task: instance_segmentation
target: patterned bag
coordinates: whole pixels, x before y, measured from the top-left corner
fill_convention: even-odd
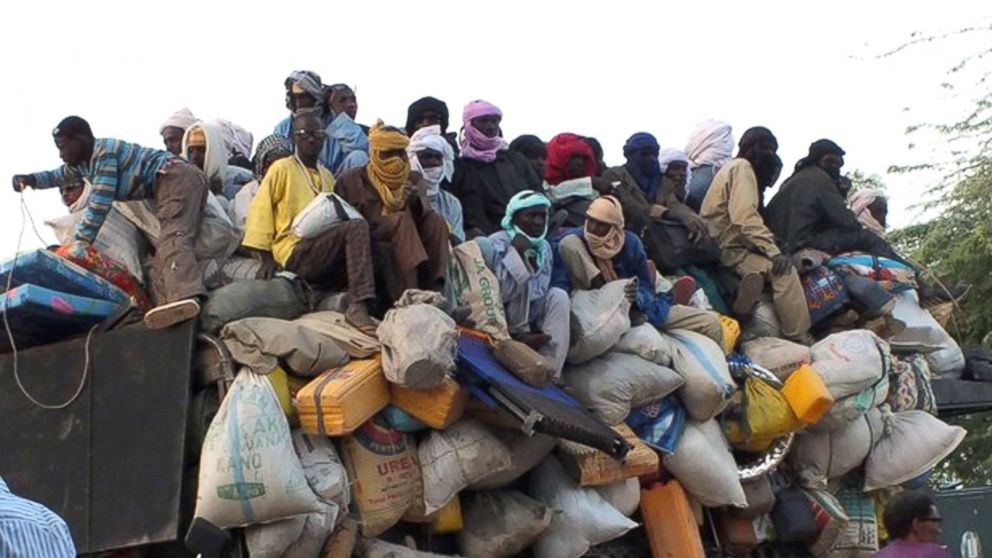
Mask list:
[[[128,271],[124,265],[113,259],[102,254],[91,245],[87,245],[85,258],[78,258],[69,256],[69,244],[57,248],[55,253],[69,261],[105,279],[128,294],[135,302],[142,312],[146,311],[151,308],[150,302],[147,295],[138,282]]]
[[[811,320],[813,326],[820,324],[830,316],[843,309],[849,301],[849,294],[842,278],[825,266],[821,266],[812,269],[809,273],[803,276],[801,280]]]
[[[924,356],[919,353],[904,357],[898,357],[894,359],[894,366],[890,376],[891,385],[889,395],[886,401],[891,407],[894,412],[910,410],[922,410],[935,416],[937,412],[936,400],[931,384],[929,366]]]

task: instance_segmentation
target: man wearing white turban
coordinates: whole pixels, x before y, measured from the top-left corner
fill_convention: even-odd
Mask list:
[[[734,146],[734,139],[731,125],[725,122],[709,119],[699,123],[687,142],[685,153],[690,160],[689,168],[693,174],[688,182],[686,203],[695,211],[699,211],[703,200],[716,173],[731,160]]]
[[[160,133],[163,139],[166,150],[174,155],[179,156],[182,150],[182,142],[184,134],[188,128],[199,121],[188,108],[182,108],[177,111],[167,119],[160,127]]]
[[[464,241],[463,216],[461,203],[454,195],[442,189],[442,183],[450,183],[454,170],[454,151],[447,139],[443,136],[439,124],[418,128],[411,137],[407,152],[412,172],[419,172],[427,186],[426,195],[434,210],[444,218],[448,225],[451,233],[458,241]]]

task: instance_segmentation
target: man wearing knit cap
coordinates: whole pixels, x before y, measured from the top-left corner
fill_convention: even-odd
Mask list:
[[[583,227],[572,230],[562,238],[557,249],[552,277],[552,285],[567,291],[598,289],[608,282],[620,279],[638,278],[628,293],[632,306],[650,323],[660,329],[688,329],[710,337],[722,348],[724,340],[718,316],[714,313],[676,304],[669,293],[657,294],[654,289],[655,275],[649,266],[643,244],[636,234],[626,230],[620,202],[613,196],[603,196],[593,201],[589,206]]]
[[[479,100],[470,103],[464,108],[460,155],[455,164],[455,173],[449,189],[462,203],[466,234],[468,238],[491,234],[499,230],[506,206],[512,196],[524,189],[541,190],[543,177],[539,177],[525,158],[518,153],[508,150],[500,129],[502,113],[499,108],[485,101]]]
[[[177,111],[164,122],[160,127],[160,134],[162,137],[167,151],[177,156],[181,154],[183,136],[188,128],[198,121],[188,108],[182,108]]]
[[[767,284],[771,287],[773,303],[784,337],[809,345],[813,339],[809,336],[810,318],[799,276],[789,257],[782,253],[761,214],[763,207],[763,192],[775,182],[782,164],[777,156],[778,141],[767,128],[755,127],[746,131],[741,138],[737,157],[717,173],[702,203],[700,214],[707,223],[710,233],[720,246],[720,259],[722,265],[736,272],[741,278],[733,311],[738,317],[747,317],[753,309]]]
[[[321,114],[327,136],[320,157],[320,162],[336,176],[350,169],[360,167],[368,162],[368,139],[363,129],[357,124],[349,113],[350,105],[343,102],[337,106],[338,110],[327,105],[328,93],[322,84],[320,76],[311,71],[295,71],[284,82],[286,89],[286,105],[292,114],[275,126],[274,132],[284,136],[291,140],[292,115],[304,109],[315,109]],[[353,108],[357,111],[357,103]]]
[[[408,137],[395,127],[387,127],[380,120],[370,131],[370,160],[365,166],[345,172],[339,179],[337,193],[360,212],[369,224],[378,272],[390,300],[396,300],[405,290],[413,288],[436,290],[443,288],[447,271],[449,247],[449,228],[445,219],[434,210],[428,198],[428,186],[419,173],[412,173],[406,149],[410,143]]]
[[[785,252],[791,254],[805,248],[813,248],[833,255],[849,251],[859,251],[898,260],[902,260],[879,235],[863,226],[846,202],[838,184],[845,153],[836,143],[828,139],[822,139],[810,144],[808,155],[797,163],[794,174],[786,180],[768,205],[765,217]]]

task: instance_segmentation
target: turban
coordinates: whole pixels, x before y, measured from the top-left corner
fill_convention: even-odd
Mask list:
[[[528,239],[530,246],[526,252],[527,255],[534,257],[538,267],[542,267],[550,253],[550,246],[545,240],[548,228],[548,223],[546,219],[544,230],[539,237],[533,237],[520,229],[513,223],[514,217],[519,211],[535,207],[542,207],[547,211],[551,205],[550,200],[542,194],[531,190],[524,190],[514,195],[508,202],[501,225],[511,240],[519,233]]]
[[[473,119],[485,116],[491,116],[502,117],[502,113],[498,107],[482,100],[477,100],[466,105],[463,112],[463,136],[461,140],[461,155],[466,158],[486,162],[491,162],[495,160],[498,151],[507,148],[505,140],[498,135],[490,138],[475,128],[472,123]]]
[[[187,133],[187,141],[186,143],[187,147],[207,147],[207,140],[206,133],[202,125],[197,125],[189,129]]]
[[[740,156],[745,152],[755,145],[763,141],[769,141],[774,143],[777,150],[778,143],[776,138],[768,128],[758,126],[750,128],[744,132],[740,139],[738,146],[739,150],[738,156]]]
[[[587,210],[586,214],[588,218],[584,227],[584,236],[591,253],[597,261],[597,265],[607,282],[617,279],[611,260],[622,250],[625,241],[624,232],[625,223],[620,202],[614,196],[603,196],[593,201]],[[590,230],[589,219],[610,225],[610,232],[603,236],[594,235]]]
[[[694,168],[705,165],[710,165],[714,167],[722,167],[731,159],[734,143],[731,125],[722,121],[710,120],[704,120],[698,124],[688,140],[685,151],[691,162],[689,167]]]
[[[167,119],[163,123],[160,127],[160,135],[167,127],[173,127],[181,129],[184,131],[198,121],[196,118],[188,108],[182,108],[177,111]]]
[[[887,200],[887,197],[883,191],[876,189],[862,189],[854,193],[850,199],[850,205],[851,209],[859,221],[868,229],[874,232],[884,239],[885,229],[874,217],[869,210],[869,206],[879,199]]]
[[[683,162],[687,164],[686,180],[686,184],[688,184],[691,177],[691,171],[689,167],[691,164],[689,157],[682,151],[672,148],[665,148],[659,152],[659,167],[662,174],[666,172],[669,165],[674,162]]]
[[[438,195],[440,182],[444,179],[451,180],[454,172],[454,150],[441,133],[439,125],[431,125],[417,130],[410,139],[407,151],[412,171],[420,172],[428,184],[428,195],[432,197]],[[427,149],[431,149],[442,154],[442,165],[434,169],[423,169],[416,154]]]
[[[264,178],[263,172],[266,160],[274,156],[285,157],[289,156],[293,154],[293,146],[289,139],[280,134],[273,134],[262,139],[259,143],[252,162],[254,167],[254,173],[256,178],[260,181]]]
[[[640,157],[631,157],[634,153],[642,149],[660,150],[660,146],[653,135],[645,132],[639,132],[632,135],[624,145],[624,154],[627,159],[626,168],[646,197],[649,203],[655,203],[662,174],[658,160],[651,160],[647,161]]]
[[[807,156],[799,160],[796,165],[795,170],[797,171],[801,169],[817,163],[824,155],[831,154],[835,154],[843,157],[845,153],[841,147],[834,142],[828,139],[821,139],[810,144]]]
[[[253,138],[252,134],[240,126],[230,121],[221,119],[214,120],[220,129],[223,140],[228,152],[228,157],[239,155],[246,157],[250,157],[252,150]]]
[[[579,178],[566,176],[567,167],[571,157],[577,155],[584,156],[583,176],[587,177],[596,175],[598,168],[595,155],[591,146],[580,136],[569,133],[563,133],[554,137],[547,145],[548,157],[545,178],[551,185],[556,185],[569,178]]]
[[[660,146],[656,138],[652,134],[644,132],[638,132],[629,137],[624,146],[623,151],[626,158],[631,152],[646,148],[655,149],[660,149]]]
[[[428,96],[417,100],[409,106],[405,130],[409,133],[412,133],[416,123],[425,112],[434,112],[441,115],[440,131],[442,135],[446,133],[449,125],[449,111],[447,105],[442,101],[433,97]]]
[[[384,204],[384,214],[388,215],[403,209],[406,201],[404,188],[407,183],[411,168],[409,162],[399,157],[383,159],[383,152],[394,150],[403,150],[407,148],[410,141],[408,137],[400,131],[386,128],[380,119],[369,132],[370,160],[367,167],[368,176]]]
[[[547,145],[538,137],[534,135],[521,135],[514,139],[509,145],[509,150],[517,152],[528,158],[533,158],[539,155],[546,157],[548,153]]]
[[[317,104],[323,106],[325,102],[324,94],[320,76],[312,71],[293,71],[284,83],[288,92],[305,93],[313,97],[317,102]]]

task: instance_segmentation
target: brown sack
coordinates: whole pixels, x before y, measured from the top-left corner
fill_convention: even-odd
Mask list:
[[[545,388],[555,376],[556,370],[546,358],[526,344],[512,339],[496,342],[494,350],[494,355],[497,360],[512,373],[528,384],[540,388]]]

